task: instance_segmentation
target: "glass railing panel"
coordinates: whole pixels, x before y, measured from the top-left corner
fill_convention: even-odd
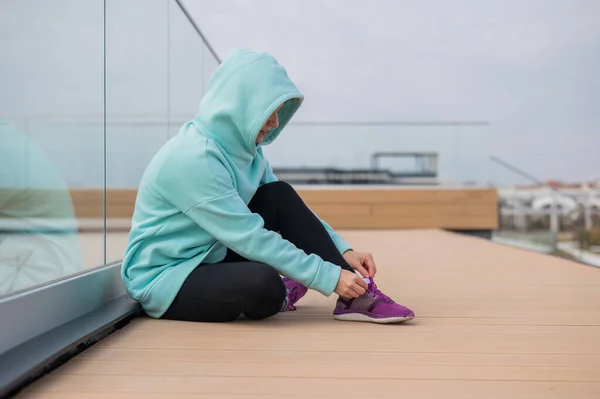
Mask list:
[[[104,264],[103,224],[90,224],[90,215],[102,214],[103,205],[102,193],[104,156],[103,149],[103,53],[103,2],[98,0],[74,1],[59,0],[48,2],[23,0],[3,3],[0,15],[0,74],[2,78],[0,103],[0,296],[8,295],[81,272]],[[91,114],[100,122],[92,126],[82,123]],[[99,192],[85,193],[86,187],[98,187]],[[90,235],[85,231],[94,228],[98,234]]]

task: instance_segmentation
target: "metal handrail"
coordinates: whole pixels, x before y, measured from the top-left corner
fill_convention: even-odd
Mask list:
[[[222,62],[220,58],[198,26],[185,7],[180,0],[174,0],[186,17],[194,29],[198,34],[212,55],[220,65]]]

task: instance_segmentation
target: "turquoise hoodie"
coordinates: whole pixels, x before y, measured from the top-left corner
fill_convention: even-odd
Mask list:
[[[308,255],[275,232],[266,230],[262,218],[248,209],[247,205],[260,186],[277,180],[261,148],[274,141],[301,105],[303,97],[280,64],[268,54],[236,50],[230,52],[211,78],[195,119],[183,125],[179,132],[160,149],[147,166],[139,186],[128,244],[122,265],[122,278],[129,295],[140,303],[148,316],[160,318],[169,307],[188,275],[201,263],[216,263],[223,260],[228,248],[249,259],[270,265],[284,275],[329,297],[337,285],[341,268],[313,254]],[[255,144],[256,136],[271,114],[284,103],[279,113],[279,127],[272,130],[259,146]],[[349,245],[326,223],[322,222],[340,253],[350,249]]]

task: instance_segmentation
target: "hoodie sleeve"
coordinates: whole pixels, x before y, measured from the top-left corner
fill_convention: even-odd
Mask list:
[[[352,247],[337,233],[335,231],[328,223],[319,218],[320,222],[322,223],[335,245],[339,252],[342,254],[349,250],[352,250]],[[278,181],[278,179],[274,173],[267,159],[264,158],[266,166],[266,170],[261,182],[261,185],[267,184],[273,182]],[[315,212],[311,210],[314,214],[318,217]]]
[[[324,260],[314,254],[308,255],[278,234],[264,228],[264,221],[258,214],[252,213],[234,188],[232,179],[225,165],[218,160],[201,157],[191,161],[187,160],[173,165],[167,170],[161,171],[157,181],[162,196],[180,209],[189,217],[225,246],[246,258],[272,266],[281,274],[303,284],[309,288],[318,291],[327,296],[332,294],[337,284],[341,271],[340,267]],[[189,176],[189,170],[197,170],[199,174],[189,181],[181,182],[181,176]]]

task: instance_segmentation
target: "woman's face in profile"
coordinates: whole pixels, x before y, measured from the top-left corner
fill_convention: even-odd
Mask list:
[[[283,107],[285,105],[283,104],[277,108],[269,118],[263,126],[259,132],[256,139],[256,144],[261,143],[268,135],[270,130],[279,126],[278,113]]]

